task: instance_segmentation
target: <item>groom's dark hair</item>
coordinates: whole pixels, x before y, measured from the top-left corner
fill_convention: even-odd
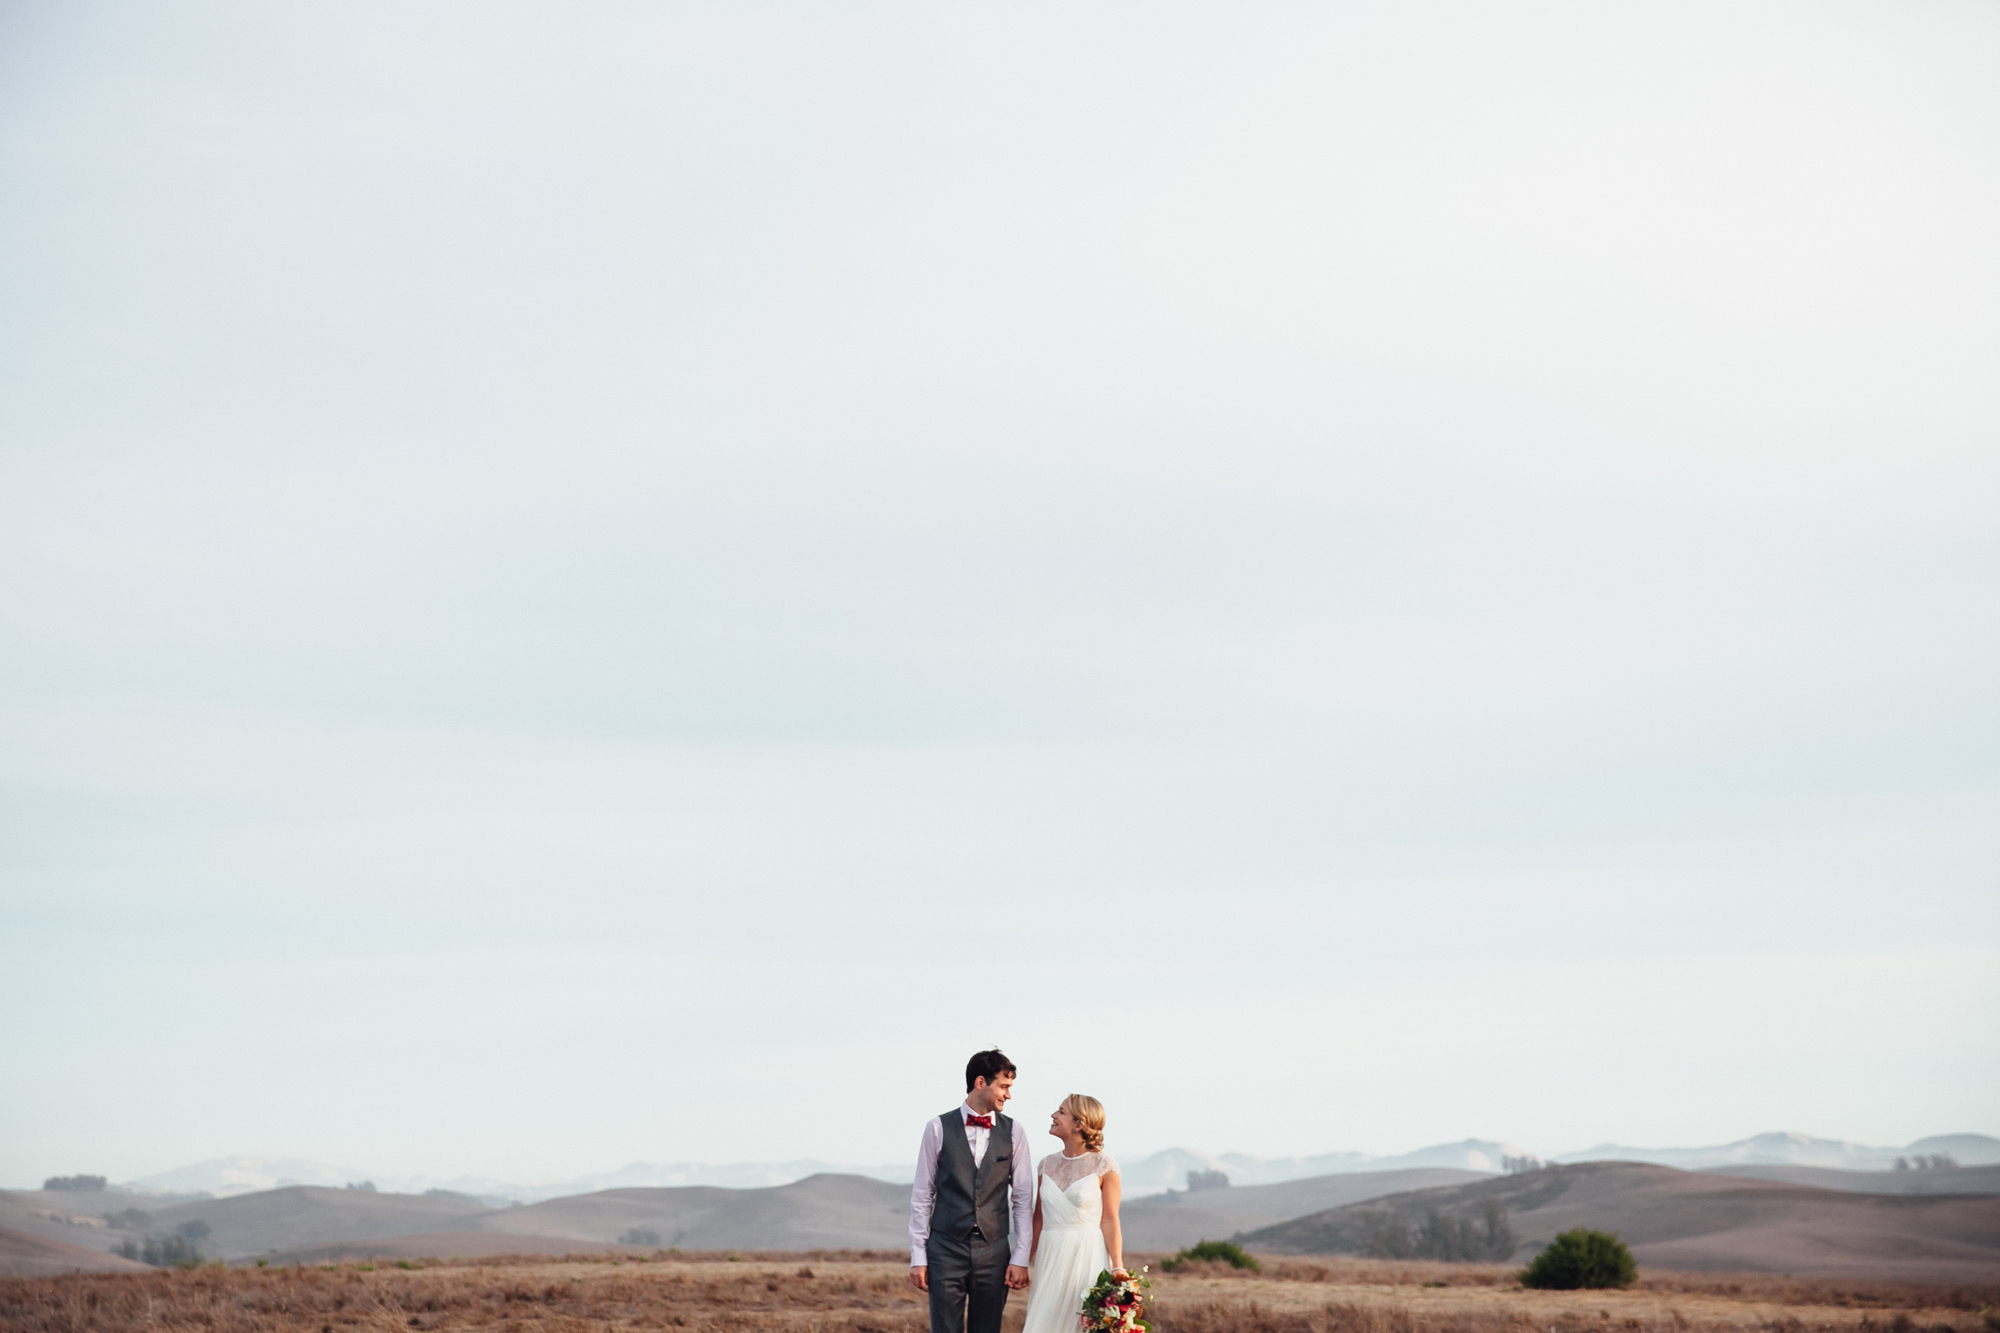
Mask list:
[[[977,1079],[984,1078],[990,1085],[1001,1073],[1012,1074],[1017,1072],[1013,1063],[997,1048],[979,1052],[972,1056],[966,1068],[966,1089],[968,1093],[973,1090]]]

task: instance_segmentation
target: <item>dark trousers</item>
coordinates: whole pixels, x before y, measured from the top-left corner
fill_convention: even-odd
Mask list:
[[[931,1333],[999,1333],[1008,1293],[1004,1278],[1011,1250],[1007,1240],[954,1242],[933,1234],[926,1245]]]

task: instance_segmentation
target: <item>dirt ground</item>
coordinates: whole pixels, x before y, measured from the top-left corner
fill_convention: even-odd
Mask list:
[[[517,1259],[221,1269],[0,1279],[0,1327],[11,1333],[116,1333],[132,1331],[336,1333],[471,1329],[558,1333],[624,1328],[689,1330],[695,1333],[925,1333],[926,1311],[900,1263],[814,1255],[677,1258],[643,1261]],[[1642,1274],[1641,1285],[1627,1291],[1562,1293],[1521,1290],[1512,1270],[1483,1266],[1355,1261],[1277,1261],[1256,1277],[1221,1268],[1155,1277],[1153,1317],[1157,1333],[1717,1333],[1751,1329],[1774,1333],[1993,1333],[2000,1328],[2000,1280],[1988,1288],[1743,1275]],[[1006,1333],[1019,1330],[1026,1302],[1010,1300]]]

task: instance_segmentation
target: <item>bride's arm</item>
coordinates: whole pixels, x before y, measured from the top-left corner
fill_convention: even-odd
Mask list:
[[[1122,1246],[1122,1229],[1119,1212],[1122,1187],[1119,1174],[1114,1170],[1105,1173],[1100,1179],[1102,1203],[1102,1231],[1111,1266],[1114,1271],[1123,1271]]]
[[[1039,1242],[1039,1238],[1043,1225],[1042,1206],[1038,1189],[1032,1217],[1031,1245],[1029,1261],[1032,1267]]]

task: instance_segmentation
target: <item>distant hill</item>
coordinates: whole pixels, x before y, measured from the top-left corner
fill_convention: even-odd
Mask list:
[[[1133,1199],[1124,1210],[1128,1245],[1133,1252],[1165,1251],[1202,1239],[1236,1238],[1270,1253],[1352,1253],[1365,1247],[1370,1217],[1392,1217],[1414,1227],[1433,1207],[1452,1217],[1475,1217],[1489,1197],[1508,1209],[1523,1259],[1558,1230],[1581,1224],[1619,1231],[1644,1265],[1671,1268],[1735,1268],[1912,1278],[1986,1276],[2000,1269],[2000,1169],[1989,1167],[1859,1173],[1798,1166],[1739,1166],[1699,1173],[1635,1163],[1585,1163],[1502,1177],[1447,1167],[1340,1173],[1280,1184],[1231,1186]],[[25,1272],[47,1262],[124,1264],[106,1253],[122,1239],[171,1235],[197,1221],[207,1228],[197,1243],[217,1257],[321,1260],[349,1256],[414,1257],[679,1247],[690,1250],[903,1249],[908,1192],[905,1186],[853,1175],[824,1174],[773,1188],[731,1190],[711,1186],[617,1189],[501,1209],[460,1198],[301,1186],[172,1204],[125,1192],[0,1192],[0,1221]]]
[[[1483,1173],[1445,1168],[1343,1173],[1271,1185],[1234,1186],[1143,1197],[1126,1203],[1121,1211],[1126,1247],[1134,1252],[1175,1250],[1203,1239],[1219,1239],[1330,1208],[1405,1191],[1488,1179]]]
[[[2000,1194],[2000,1166],[1949,1167],[1920,1170],[1854,1171],[1808,1166],[1742,1165],[1707,1168],[1708,1173],[1782,1182],[1850,1192],[1888,1194]]]
[[[1981,1134],[1963,1133],[1928,1137],[1911,1143],[1908,1147],[1909,1153],[1932,1154],[1945,1154],[1954,1158],[1961,1166],[2000,1165],[2000,1138]]]
[[[0,1227],[107,1254],[129,1235],[137,1237],[141,1232],[113,1227],[106,1220],[106,1215],[121,1214],[134,1207],[144,1210],[160,1206],[152,1197],[108,1189],[104,1191],[0,1191]]]
[[[86,1246],[18,1230],[0,1228],[0,1276],[49,1276],[72,1272],[150,1271],[146,1265],[114,1256]]]
[[[728,1190],[709,1187],[611,1190],[488,1213],[479,1228],[504,1233],[535,1234],[596,1243],[613,1242],[636,1226],[658,1233],[661,1245],[693,1249],[753,1248],[764,1249],[862,1248],[906,1248],[909,1187],[856,1176],[828,1174],[765,1190]]]
[[[1344,1174],[1434,1168],[1500,1174],[1507,1156],[1532,1156],[1527,1149],[1497,1141],[1469,1139],[1390,1155],[1349,1151],[1301,1157],[1265,1158],[1237,1153],[1214,1155],[1177,1147],[1121,1163],[1121,1173],[1128,1196],[1139,1196],[1186,1188],[1189,1171],[1223,1171],[1234,1186],[1265,1185]]]
[[[296,1185],[311,1185],[334,1188],[368,1179],[365,1172],[305,1159],[236,1156],[208,1160],[130,1181],[131,1186],[150,1192],[187,1194],[206,1193],[221,1197],[264,1191]]]
[[[1948,1154],[1962,1166],[2000,1164],[2000,1139],[1974,1133],[1928,1137],[1903,1148],[1870,1146],[1791,1132],[1772,1132],[1726,1144],[1706,1147],[1653,1149],[1606,1143],[1580,1152],[1561,1154],[1555,1160],[1560,1162],[1613,1161],[1644,1162],[1693,1170],[1734,1165],[1780,1165],[1813,1166],[1853,1171],[1891,1170],[1897,1158],[1918,1154]]]
[[[1366,1247],[1371,1217],[1389,1217],[1413,1227],[1435,1208],[1448,1217],[1476,1218],[1483,1200],[1494,1199],[1506,1209],[1520,1241],[1514,1258],[1527,1258],[1559,1231],[1580,1225],[1615,1232],[1630,1244],[1641,1265],[1672,1269],[1769,1271],[1926,1279],[1988,1278],[2000,1268],[2000,1196],[1856,1194],[1634,1163],[1592,1163],[1564,1166],[1457,1186],[1398,1194],[1301,1217],[1236,1237],[1248,1248],[1274,1254],[1359,1253]]]
[[[466,1259],[505,1255],[565,1255],[573,1253],[651,1255],[656,1247],[583,1242],[566,1238],[488,1231],[441,1231],[374,1239],[345,1241],[280,1250],[263,1257],[273,1264],[320,1264],[372,1259]]]
[[[450,1177],[381,1175],[307,1159],[240,1156],[213,1159],[140,1178],[121,1187],[150,1193],[207,1194],[220,1198],[295,1185],[331,1187],[371,1180],[384,1192],[417,1194],[436,1187],[473,1196],[487,1203],[530,1202],[626,1188],[716,1187],[746,1189],[785,1185],[819,1174],[853,1175],[908,1186],[914,1173],[912,1157],[887,1165],[835,1165],[812,1159],[715,1164],[634,1162],[614,1170],[533,1182],[464,1174]],[[1444,1168],[1497,1174],[1505,1170],[1504,1158],[1543,1156],[1513,1143],[1473,1138],[1394,1154],[1354,1151],[1271,1158],[1232,1152],[1217,1155],[1181,1147],[1121,1158],[1126,1195],[1133,1198],[1186,1188],[1190,1171],[1223,1171],[1236,1186],[1273,1184],[1339,1174],[1427,1168]],[[1607,1160],[1644,1161],[1693,1169],[1733,1165],[1808,1165],[1850,1170],[1888,1170],[1897,1156],[1948,1154],[1965,1166],[2000,1164],[2000,1139],[1971,1133],[1927,1137],[1902,1148],[1877,1147],[1790,1133],[1774,1133],[1709,1147],[1652,1149],[1608,1143],[1555,1158],[1563,1162]]]
[[[389,1193],[419,1194],[438,1188],[475,1197],[492,1205],[570,1196],[616,1188],[708,1185],[736,1189],[762,1188],[790,1183],[819,1173],[855,1174],[908,1184],[913,1177],[913,1163],[875,1167],[834,1166],[815,1160],[721,1164],[633,1162],[616,1170],[536,1182],[522,1182],[482,1176],[397,1176],[370,1173],[307,1159],[236,1156],[213,1159],[129,1181],[127,1188],[154,1193],[203,1194],[226,1197],[298,1185],[338,1188],[367,1180]]]
[[[304,1186],[295,1186],[250,1194],[185,1203],[154,1210],[155,1228],[162,1235],[198,1220],[210,1227],[200,1245],[223,1258],[238,1258],[301,1245],[376,1238],[459,1227],[493,1213],[481,1204],[450,1198]]]

